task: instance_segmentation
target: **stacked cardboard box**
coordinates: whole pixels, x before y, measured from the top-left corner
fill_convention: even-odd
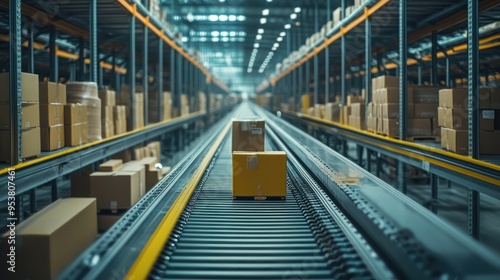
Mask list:
[[[22,102],[21,104],[22,116],[21,120],[22,124],[22,158],[28,158],[37,156],[41,154],[40,137],[39,102],[39,86],[38,75],[26,73],[21,73],[21,86]],[[10,118],[10,98],[9,91],[10,77],[9,73],[0,73],[0,102],[0,161],[10,161],[11,147]]]
[[[335,122],[340,122],[340,104],[339,102],[336,102],[332,103],[327,103],[325,106],[325,117],[323,117],[327,120]]]
[[[199,97],[199,111],[202,113],[206,113],[207,104],[206,101],[206,94],[204,92],[200,92],[198,93]]]
[[[131,104],[131,96],[130,89],[128,85],[123,85],[121,89],[120,96],[116,103],[119,105],[124,105],[126,111],[125,113],[126,119],[123,119],[128,131],[130,131],[144,127],[144,94],[141,92],[136,92],[134,96],[134,104]],[[133,105],[134,112],[135,124],[132,124],[132,118],[131,109]],[[136,91],[142,90],[142,87],[138,86]],[[115,119],[115,127],[116,125],[116,118]]]
[[[189,106],[189,102],[188,95],[186,94],[181,94],[180,101],[180,107],[181,105],[180,112],[180,116],[184,116],[189,114],[190,110]]]
[[[456,88],[452,89],[444,89],[439,92],[438,125],[441,127],[441,146],[445,149],[456,153],[465,155],[468,154],[468,92],[467,88]],[[490,154],[495,155],[500,154],[500,147],[497,142],[500,140],[500,124],[498,120],[500,112],[500,91],[496,88],[481,88],[479,91],[480,128],[480,154]]]
[[[373,92],[373,105],[369,106],[370,113],[367,117],[367,123],[369,123],[370,130],[374,131],[380,134],[392,137],[399,137],[399,78],[390,76],[380,76],[372,80]],[[432,87],[423,87],[409,86],[407,92],[407,109],[408,127],[407,129],[409,137],[428,137],[437,136],[438,132],[433,132],[432,126],[437,115],[438,88]]]
[[[113,112],[115,135],[118,135],[126,132],[127,130],[127,120],[126,111],[127,109],[125,105],[117,105],[113,107]]]
[[[91,244],[97,236],[96,201],[92,198],[64,198],[56,201],[34,214],[21,223],[15,226],[16,243],[14,252],[15,256],[15,273],[7,272],[1,272],[2,279],[53,279]],[[5,259],[10,247],[10,231],[2,235],[1,249],[4,253],[0,258],[3,263],[7,261]],[[4,275],[4,273],[10,273],[10,276]]]
[[[68,82],[66,85],[67,99],[68,103],[79,103],[87,106],[87,113],[86,115],[87,119],[85,127],[86,129],[86,138],[91,142],[97,141],[102,139],[101,126],[101,101],[98,96],[98,90],[96,82]]]
[[[87,106],[82,104],[65,104],[64,107],[64,136],[65,145],[69,147],[74,146],[78,146],[88,142],[87,131]]]
[[[115,134],[114,121],[114,115],[113,108],[116,104],[116,92],[107,88],[99,90],[99,97],[101,100],[101,117],[102,137],[107,138],[112,136]]]
[[[159,102],[158,97],[158,90],[156,89],[149,91],[148,98],[149,107],[147,111],[148,115],[148,120],[151,124],[151,122],[157,122],[172,119],[172,98],[170,92],[162,92],[162,111],[159,115],[158,110],[158,106]]]
[[[286,156],[285,152],[264,152],[265,145],[264,141],[265,121],[261,119],[250,118],[242,120],[233,120],[232,141],[232,169],[233,167],[232,188],[233,198],[248,197],[256,199],[265,199],[273,197],[284,198],[286,195]]]
[[[42,151],[52,151],[61,148],[65,146],[64,117],[64,105],[66,102],[66,86],[62,84],[58,84],[50,82],[42,82],[39,84],[40,96],[40,114],[41,146]]]
[[[366,126],[365,124],[366,116],[366,107],[365,103],[353,103],[349,106],[351,106],[351,113],[349,116],[349,126],[359,129],[364,130]]]

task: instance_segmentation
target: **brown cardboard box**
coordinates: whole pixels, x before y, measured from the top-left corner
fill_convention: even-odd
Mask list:
[[[275,151],[273,152],[233,152],[232,159],[232,175],[232,191],[233,197],[286,197],[286,153],[282,151]]]
[[[448,145],[447,145],[446,149],[450,151],[454,152],[458,154],[467,155],[468,153],[468,134],[467,130],[460,130],[448,129],[447,132]]]
[[[443,127],[441,127],[441,147],[445,149],[447,149],[448,145],[448,130],[450,129]]]
[[[353,103],[351,106],[351,115],[358,117],[360,117],[365,118],[366,114],[366,107],[365,103]]]
[[[390,88],[381,88],[379,91],[379,96],[378,96],[380,105],[381,104],[386,104],[391,103],[393,104],[398,103],[399,105],[399,88],[393,87]]]
[[[39,116],[40,122],[40,126],[45,127],[60,125],[64,124],[64,105],[62,104],[40,104],[40,111]]]
[[[115,131],[114,122],[112,121],[106,121],[101,124],[101,131],[103,139],[111,137],[115,135]]]
[[[157,158],[155,157],[144,157],[139,163],[144,165],[146,169],[146,170],[153,169],[155,168],[155,164],[158,163]]]
[[[147,193],[153,186],[155,186],[162,177],[162,170],[160,169],[153,168],[151,169],[147,169],[146,172],[146,188],[145,192]]]
[[[65,147],[65,140],[64,125],[63,124],[47,127],[40,127],[41,147],[41,151],[50,151],[59,149]]]
[[[382,119],[382,133],[391,137],[399,137],[399,129],[398,125],[399,121],[396,119],[384,119],[386,118]]]
[[[399,88],[399,77],[393,76],[388,76],[385,75],[377,77],[377,88],[381,89],[384,88]],[[390,103],[395,103],[393,102],[387,102]]]
[[[360,117],[355,117],[355,122],[354,120],[355,126],[355,127],[359,129],[363,130],[367,129],[366,128],[365,120],[367,119]]]
[[[28,129],[40,126],[40,118],[39,103],[22,103],[21,109],[22,111],[22,120],[21,118],[22,125],[22,129]],[[2,103],[0,106],[0,129],[10,129],[10,112],[9,103]]]
[[[465,88],[455,88],[451,89],[441,89],[439,92],[439,107],[448,108],[467,108],[468,106],[468,96],[467,89]]]
[[[39,103],[39,79],[38,75],[34,74],[26,73],[21,73],[21,98],[23,103],[27,102],[34,103]],[[0,102],[7,102],[10,100],[9,89],[10,81],[10,77],[9,73],[0,73],[0,85],[2,85],[0,88]]]
[[[251,118],[249,119],[234,119],[232,129],[232,151],[264,151],[265,127],[265,122],[263,119],[255,118]]]
[[[82,168],[79,170],[72,173],[71,172],[70,179],[71,183],[70,194],[71,197],[90,197],[90,175],[93,171],[93,168],[90,164],[89,166]]]
[[[118,159],[111,159],[99,165],[99,171],[108,172],[115,171],[122,167],[123,161],[124,160]]]
[[[41,128],[37,127],[22,131],[22,159],[33,157],[41,154],[40,137],[40,129]],[[11,143],[10,130],[0,130],[0,161],[10,161],[10,149]]]
[[[440,136],[441,130],[439,125],[438,120],[437,118],[432,118],[431,123],[432,121],[432,135],[435,136]]]
[[[65,104],[64,107],[64,124],[69,125],[74,124],[83,123],[87,122],[87,106],[82,104]]]
[[[116,104],[116,92],[107,88],[105,89],[100,89],[98,93],[98,95],[101,100],[101,105],[102,107],[109,106],[115,106]]]
[[[413,91],[413,102],[417,104],[418,103],[432,104],[436,104],[436,107],[438,107],[439,99],[439,90],[442,88],[430,86],[412,86],[411,88]]]
[[[441,107],[439,107],[437,108],[438,114],[438,124],[440,127],[444,127],[445,125],[445,108]]]
[[[93,242],[97,235],[96,202],[94,198],[68,198],[55,201],[15,227],[16,238],[15,251],[15,272],[11,276],[16,279],[53,279]],[[2,245],[7,245],[8,232],[2,236]],[[6,249],[1,252],[8,252]]]
[[[355,116],[351,115],[349,116],[348,117],[348,125],[354,128],[356,124],[355,123]]]
[[[144,165],[136,161],[132,161],[124,164],[120,170],[121,171],[139,172],[139,194],[141,198],[146,192],[146,170]]]
[[[380,107],[380,112],[379,114],[381,118],[399,119],[399,104],[380,104],[379,109]],[[414,108],[413,103],[409,103],[407,108],[408,112],[407,111],[409,119],[414,117]]]
[[[113,226],[122,216],[123,215],[118,213],[116,214],[106,214],[101,213],[97,214],[97,225],[98,231],[99,233],[103,233]]]
[[[408,136],[432,136],[432,119],[408,119]]]
[[[49,104],[54,103],[61,104],[65,104],[67,100],[66,91],[66,85],[52,82],[45,81],[39,83],[39,88],[40,104]]]
[[[101,118],[103,122],[107,121],[111,121],[111,123],[114,119],[113,106],[102,106],[101,109]]]
[[[500,131],[481,131],[480,134],[480,154],[496,155],[500,155],[500,144],[499,146],[500,138]]]
[[[156,158],[157,162],[161,162],[161,144],[159,141],[155,141],[150,143],[145,147],[149,148],[150,151],[148,155],[145,155],[145,157],[149,157],[151,156]]]
[[[490,88],[490,105],[491,109],[493,109],[500,110],[500,87]]]
[[[84,123],[79,123],[81,124],[65,125],[64,131],[65,135],[65,145],[68,147],[78,146],[87,143],[88,139],[87,138],[87,133],[86,124]]]
[[[344,106],[343,109],[343,116],[344,124],[349,125],[349,117],[351,114],[351,106]]]
[[[383,120],[385,119],[380,118],[376,118],[377,125],[376,128],[376,132],[378,133],[382,133],[382,134],[384,133],[384,129]]]
[[[460,130],[467,130],[468,126],[468,116],[467,109],[465,108],[454,108],[456,109],[445,108],[444,111],[444,126],[451,129]]]
[[[90,195],[97,198],[97,210],[105,209],[112,210],[129,209],[140,197],[140,173],[131,171],[120,171],[114,172],[95,172],[90,175]]]
[[[130,150],[131,149],[126,149],[110,157],[113,159],[120,159],[124,162],[127,162],[132,160],[132,156]]]
[[[347,98],[347,105],[350,106],[356,103],[359,103],[363,101],[360,96],[348,95]]]
[[[480,88],[479,93],[479,105],[480,109],[489,109],[491,108],[490,93],[491,88]]]
[[[495,110],[480,110],[480,130],[487,131],[494,131],[495,129]]]
[[[413,110],[415,119],[416,118],[437,118],[438,114],[437,110],[438,104],[436,103],[415,103],[414,106],[414,110]]]
[[[172,117],[172,101],[171,92],[163,92],[163,116],[162,120],[170,120]]]

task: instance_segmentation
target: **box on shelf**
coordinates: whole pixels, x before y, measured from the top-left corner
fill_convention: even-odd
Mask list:
[[[62,124],[46,127],[40,127],[41,149],[43,151],[51,151],[59,149],[65,147],[65,135],[64,130],[65,126]]]
[[[379,112],[380,117],[385,118],[394,119],[398,119],[399,117],[399,104],[380,104],[379,109],[380,107],[380,114]],[[407,114],[408,118],[412,118],[415,116],[413,103],[409,103],[407,109]]]
[[[64,124],[64,105],[62,104],[40,104],[40,111],[39,116],[40,122],[40,126],[45,127],[60,125]]]
[[[448,108],[468,108],[468,92],[466,88],[455,88],[451,89],[441,89],[439,92],[439,107]]]
[[[487,131],[494,131],[495,129],[495,110],[480,110],[480,130]]]
[[[468,128],[468,110],[465,108],[457,108],[453,109],[449,108],[445,108],[444,111],[444,117],[443,126],[451,129],[460,130],[467,130]]]
[[[123,164],[123,160],[119,159],[111,159],[99,165],[99,171],[107,172],[114,171],[118,170],[122,165]]]
[[[92,165],[89,165],[78,170],[70,174],[70,180],[71,184],[70,191],[70,197],[90,197],[90,175],[93,171]]]
[[[101,89],[98,91],[98,95],[101,100],[101,106],[115,106],[116,104],[116,92],[107,88],[103,89]]]
[[[97,209],[117,210],[128,209],[140,198],[140,173],[132,171],[119,171],[115,172],[95,172],[90,175],[90,197],[96,197],[97,201]]]
[[[500,87],[490,88],[490,109],[500,110]]]
[[[413,112],[414,112],[413,116],[416,118],[437,118],[438,112],[437,113],[438,104],[436,103],[415,103],[413,107]]]
[[[16,226],[15,231],[17,241],[15,245],[15,270],[15,279],[53,279],[94,241],[97,235],[96,199],[92,198],[67,198],[55,201]],[[2,252],[7,252],[9,231],[2,236],[2,246],[6,246]]]
[[[22,113],[21,121],[23,130],[38,127],[40,126],[40,105],[37,103],[22,103],[21,107]],[[0,129],[10,129],[10,108],[9,103],[0,103]]]
[[[432,136],[432,119],[427,118],[421,119],[413,118],[415,119],[408,119],[408,136],[412,137],[413,136]]]
[[[443,88],[432,86],[412,86],[408,87],[413,91],[413,102],[417,104],[435,104],[437,108],[438,107],[439,99],[439,91]]]
[[[232,151],[264,151],[265,127],[265,120],[258,118],[248,118],[244,119],[233,119],[232,124]]]
[[[390,88],[399,88],[399,78],[400,77],[383,75],[376,78],[377,79],[376,83],[376,87],[377,89]]]
[[[232,159],[233,176],[232,185],[232,191],[233,197],[255,197],[259,198],[282,197],[286,197],[286,153],[281,151],[275,151],[273,152],[233,152]]]
[[[122,171],[135,172],[139,173],[139,194],[141,198],[146,192],[146,169],[144,165],[142,164],[137,163],[137,161],[132,161],[126,163],[121,167],[119,171]]]
[[[489,88],[480,88],[479,93],[479,108],[482,109],[491,109],[491,89]]]
[[[88,142],[87,131],[87,127],[86,123],[77,123],[79,124],[65,125],[64,127],[65,141],[65,145],[69,147],[79,146]]]
[[[70,104],[65,104],[64,107],[64,124],[71,125],[71,124],[86,123],[87,121],[87,106],[82,104],[76,103],[72,103]]]
[[[45,81],[39,83],[39,100],[40,104],[50,104],[54,103],[61,104],[66,104],[67,100],[66,85],[52,82]]]
[[[21,103],[39,103],[39,76],[35,74],[25,73],[21,73]],[[10,75],[7,71],[7,73],[0,73],[0,85],[2,85],[0,92],[0,102],[9,102],[10,100],[9,90],[10,80]]]
[[[41,153],[40,129],[41,128],[37,127],[22,131],[22,153],[21,157],[24,159],[39,156]],[[11,135],[10,130],[0,130],[0,161],[11,161],[10,149],[11,145]]]
[[[446,149],[450,151],[454,152],[458,154],[467,155],[468,153],[468,134],[467,130],[460,130],[448,129],[446,130],[447,136],[447,142]]]

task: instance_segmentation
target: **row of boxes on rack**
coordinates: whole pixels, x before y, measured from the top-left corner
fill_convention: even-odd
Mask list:
[[[465,155],[468,154],[468,141],[469,137],[468,124],[468,89],[464,88],[455,88],[453,89],[444,89],[439,92],[438,123],[441,128],[441,146],[445,149],[456,153]],[[500,141],[500,88],[481,88],[479,91],[479,96],[477,100],[479,104],[479,124],[480,136],[479,138],[480,144],[479,154],[500,154],[500,147],[497,142]]]
[[[43,151],[52,151],[66,146],[71,147],[87,143],[87,107],[82,104],[67,104],[66,99],[66,85],[49,82],[39,82],[37,74],[21,73],[21,115],[20,113],[22,128],[22,158],[29,158],[38,156]],[[11,139],[10,130],[11,121],[10,116],[9,79],[9,73],[0,73],[0,83],[7,85],[4,90],[0,91],[0,140],[3,144],[0,150],[0,161],[10,161],[10,143]]]
[[[283,200],[286,196],[286,153],[282,151],[265,151],[265,120],[257,118],[245,118],[241,119],[233,120],[232,125],[232,190],[233,198],[252,198],[257,200],[278,198]]]

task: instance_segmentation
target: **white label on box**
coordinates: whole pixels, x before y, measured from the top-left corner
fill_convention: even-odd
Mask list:
[[[262,128],[255,127],[253,128],[252,129],[252,134],[262,134]]]
[[[483,110],[482,113],[482,118],[485,119],[494,119],[495,117],[495,111],[493,110]]]
[[[247,156],[247,169],[251,170],[253,169],[257,169],[258,167],[258,160],[257,156]]]
[[[110,209],[113,210],[117,210],[117,201],[111,201],[110,204]]]
[[[249,129],[249,122],[241,122],[241,131],[248,131]]]

